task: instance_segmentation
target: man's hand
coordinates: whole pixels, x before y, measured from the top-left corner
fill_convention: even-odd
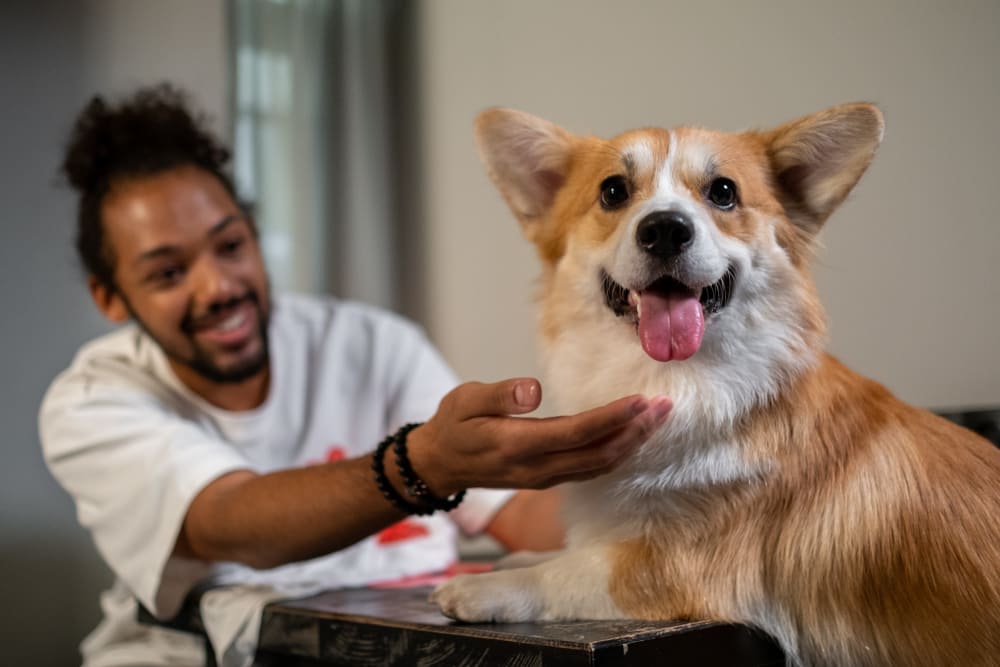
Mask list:
[[[408,451],[414,469],[436,495],[444,497],[467,488],[545,488],[567,481],[588,479],[610,472],[647,439],[665,420],[672,406],[669,398],[632,396],[571,416],[538,419],[514,417],[535,410],[541,402],[541,387],[536,379],[519,378],[493,384],[467,383],[456,388],[443,399],[436,414],[408,436]]]

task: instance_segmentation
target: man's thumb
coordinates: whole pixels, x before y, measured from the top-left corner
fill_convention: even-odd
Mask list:
[[[451,398],[455,416],[461,419],[486,416],[517,415],[533,411],[539,406],[541,399],[541,386],[537,379],[529,378],[515,378],[489,384],[474,382],[465,383],[452,392]]]

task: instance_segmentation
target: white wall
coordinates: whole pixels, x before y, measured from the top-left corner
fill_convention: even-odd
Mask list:
[[[98,593],[110,579],[86,533],[77,525],[72,504],[43,467],[35,419],[44,390],[83,342],[108,328],[87,297],[72,245],[75,216],[75,199],[56,173],[74,116],[93,93],[126,93],[132,86],[169,78],[191,89],[220,120],[226,108],[224,0],[42,0],[0,3],[0,76],[4,89],[0,113],[0,196],[3,206],[0,230],[0,302],[3,314],[0,374],[4,381],[0,417],[3,428],[3,462],[0,466],[0,588],[4,596],[0,614],[3,642],[0,663],[12,665],[79,665],[78,642],[99,620]]]
[[[993,0],[968,0],[952,3],[913,0],[763,1],[758,2],[601,0],[436,0],[420,4],[424,214],[428,241],[428,325],[435,339],[464,378],[489,379],[536,372],[532,296],[537,261],[478,163],[470,129],[475,113],[491,105],[514,106],[554,120],[574,131],[608,136],[633,126],[696,124],[727,130],[767,126],[844,101],[869,100],[881,104],[889,126],[878,158],[852,198],[829,222],[816,276],[832,322],[832,351],[859,370],[882,381],[904,398],[933,408],[1000,404],[1000,288],[995,276],[1000,248],[994,163],[1000,148],[997,111],[1000,106],[1000,5]]]

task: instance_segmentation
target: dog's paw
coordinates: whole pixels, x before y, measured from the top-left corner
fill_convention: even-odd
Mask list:
[[[522,622],[534,620],[538,617],[538,602],[537,595],[522,577],[513,576],[517,571],[507,571],[482,574],[460,575],[438,586],[432,593],[430,599],[447,617],[466,622]]]

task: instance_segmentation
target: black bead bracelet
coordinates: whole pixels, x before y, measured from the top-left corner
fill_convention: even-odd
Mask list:
[[[394,442],[395,434],[388,436],[379,444],[374,452],[371,465],[375,478],[375,483],[382,494],[393,506],[407,514],[428,515],[433,513],[435,509],[421,507],[409,502],[398,493],[389,481],[386,475],[383,461],[386,450]]]
[[[406,440],[410,431],[422,424],[420,423],[410,423],[401,427],[394,437],[394,451],[399,472],[409,494],[434,510],[449,511],[454,509],[464,500],[465,490],[461,491],[448,498],[441,498],[432,493],[424,481],[414,471],[408,457],[406,446]]]
[[[433,494],[422,479],[417,476],[408,459],[406,447],[406,438],[410,431],[422,424],[411,423],[403,426],[397,432],[386,437],[377,447],[373,454],[371,467],[374,473],[376,485],[386,499],[395,507],[408,514],[429,515],[438,510],[449,511],[458,506],[464,498],[465,491],[460,492],[449,498],[443,499]],[[421,504],[411,502],[402,496],[390,483],[386,474],[384,461],[385,451],[393,445],[396,462],[408,494],[418,500]]]

